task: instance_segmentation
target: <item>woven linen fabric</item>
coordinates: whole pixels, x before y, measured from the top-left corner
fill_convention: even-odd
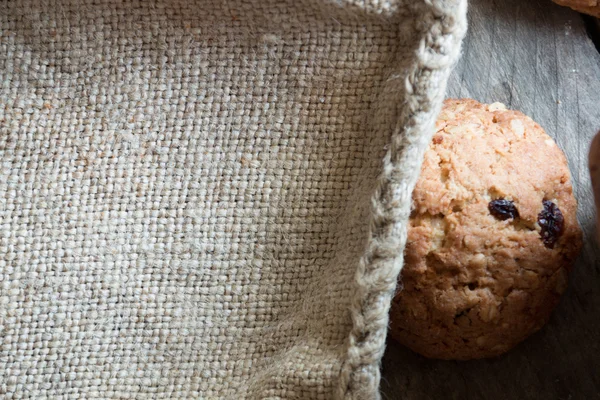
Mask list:
[[[402,263],[411,192],[442,100],[449,71],[457,58],[465,28],[465,0],[188,0],[19,0],[0,3],[0,399],[195,399],[200,398],[369,399],[378,397],[379,365],[385,342],[388,309]]]

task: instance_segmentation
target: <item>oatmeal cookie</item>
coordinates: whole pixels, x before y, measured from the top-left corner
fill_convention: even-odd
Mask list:
[[[548,320],[567,284],[567,276],[582,245],[581,233],[576,216],[577,203],[573,195],[568,166],[564,154],[538,124],[520,112],[508,110],[501,104],[484,105],[472,100],[447,100],[437,123],[437,131],[426,154],[420,177],[413,194],[413,206],[399,291],[391,306],[391,336],[416,351],[428,357],[447,359],[469,359],[495,356],[505,352],[542,327]]]
[[[576,11],[594,16],[600,18],[600,1],[596,0],[552,0],[557,4],[569,7]]]

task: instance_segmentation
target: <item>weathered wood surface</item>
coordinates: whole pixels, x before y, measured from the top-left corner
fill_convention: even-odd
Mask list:
[[[585,248],[571,279],[569,288],[550,322],[546,327],[505,356],[491,360],[456,362],[428,360],[389,340],[383,363],[382,393],[384,398],[393,399],[565,399],[600,399],[600,272],[599,247],[595,244],[594,211],[587,165],[587,152],[592,137],[600,128],[600,56],[586,33],[583,21],[579,14],[545,0],[471,0],[469,13],[470,31],[464,44],[463,57],[450,80],[448,97],[470,97],[483,102],[502,102],[529,115],[541,124],[567,154],[580,207],[579,218],[585,233]]]

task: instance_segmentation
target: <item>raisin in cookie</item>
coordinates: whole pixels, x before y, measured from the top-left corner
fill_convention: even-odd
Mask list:
[[[413,205],[399,293],[393,301],[391,315],[391,336],[416,351],[428,357],[447,359],[470,359],[494,356],[505,352],[542,327],[547,321],[567,285],[567,275],[581,247],[581,234],[576,217],[577,204],[573,195],[569,172],[564,154],[538,124],[520,112],[507,110],[502,104],[483,105],[473,100],[447,100],[437,123],[437,131],[426,154],[420,177],[413,194]]]

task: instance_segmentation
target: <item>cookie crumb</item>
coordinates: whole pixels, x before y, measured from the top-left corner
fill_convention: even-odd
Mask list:
[[[488,108],[489,111],[502,111],[506,110],[506,106],[503,103],[497,102],[494,103],[489,105]]]

